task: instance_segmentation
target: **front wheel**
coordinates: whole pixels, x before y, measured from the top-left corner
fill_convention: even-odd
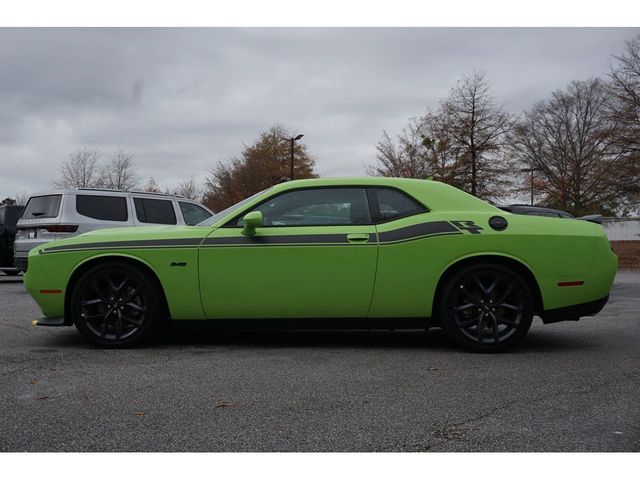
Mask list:
[[[487,263],[468,266],[455,273],[445,284],[439,304],[439,310],[444,331],[455,343],[475,351],[486,352],[502,351],[511,347],[523,339],[531,326],[533,315],[533,304],[531,291],[521,277],[511,270],[501,265]]]
[[[163,302],[155,284],[147,273],[139,268],[124,262],[109,262],[92,267],[80,277],[72,292],[70,303],[70,311],[72,319],[79,332],[93,343],[103,346],[130,346],[139,342],[147,336],[157,324],[162,311]]]

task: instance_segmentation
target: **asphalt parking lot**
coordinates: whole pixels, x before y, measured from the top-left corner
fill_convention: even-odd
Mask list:
[[[317,332],[223,333],[185,329],[163,336],[157,344],[136,350],[103,350],[89,346],[73,328],[31,327],[31,320],[41,313],[20,282],[0,276],[0,451],[640,451],[640,271],[620,271],[609,303],[597,317],[545,326],[537,319],[522,347],[500,355],[472,354],[451,347],[440,332]]]

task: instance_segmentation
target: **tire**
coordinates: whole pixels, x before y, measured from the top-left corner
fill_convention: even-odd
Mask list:
[[[443,330],[454,343],[467,349],[478,352],[498,352],[511,348],[523,339],[531,326],[533,315],[533,297],[530,289],[526,283],[517,273],[502,265],[490,263],[482,263],[465,267],[456,272],[447,280],[438,303]]]
[[[5,275],[10,276],[15,276],[19,275],[21,271],[16,269],[3,269],[1,270]]]
[[[149,337],[160,323],[164,314],[164,300],[156,283],[147,272],[126,262],[111,261],[97,265],[86,271],[77,281],[71,294],[69,309],[73,322],[80,333],[94,344],[105,347],[128,347],[138,344]]]

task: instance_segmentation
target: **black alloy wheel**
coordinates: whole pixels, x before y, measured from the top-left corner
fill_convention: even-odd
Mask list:
[[[457,343],[473,350],[490,352],[504,350],[516,344],[525,336],[531,325],[533,314],[533,304],[531,292],[526,283],[514,272],[503,266],[495,264],[479,264],[464,268],[451,277],[444,288],[440,309],[443,328],[449,337]]]
[[[104,346],[129,346],[141,341],[151,330],[153,325],[158,323],[157,318],[161,310],[159,306],[163,304],[154,283],[143,270],[124,262],[109,262],[92,268],[83,274],[76,284],[71,297],[71,315],[77,329],[92,342]]]

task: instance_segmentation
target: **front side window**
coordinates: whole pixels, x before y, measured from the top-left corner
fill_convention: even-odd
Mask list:
[[[174,209],[171,200],[165,200],[142,198],[134,198],[134,203],[136,211],[136,215],[139,222],[143,223],[162,224],[175,225],[177,222]]]
[[[76,195],[76,209],[77,213],[90,218],[109,221],[128,221],[128,214],[125,197],[111,196],[85,195]]]
[[[426,212],[427,210],[424,206],[420,205],[417,201],[405,194],[397,190],[389,188],[371,188],[370,192],[378,206],[379,216],[378,221],[386,221]]]
[[[62,197],[62,195],[48,195],[44,196],[31,197],[28,202],[22,217],[24,219],[49,218],[55,218],[58,214]]]
[[[186,224],[192,226],[197,224],[205,220],[212,215],[205,209],[195,204],[186,202],[178,202]]]
[[[362,225],[371,224],[370,212],[365,188],[316,188],[286,192],[270,199],[253,209],[262,213],[264,226],[320,226],[343,225]],[[242,226],[242,218],[235,222],[235,226]]]

